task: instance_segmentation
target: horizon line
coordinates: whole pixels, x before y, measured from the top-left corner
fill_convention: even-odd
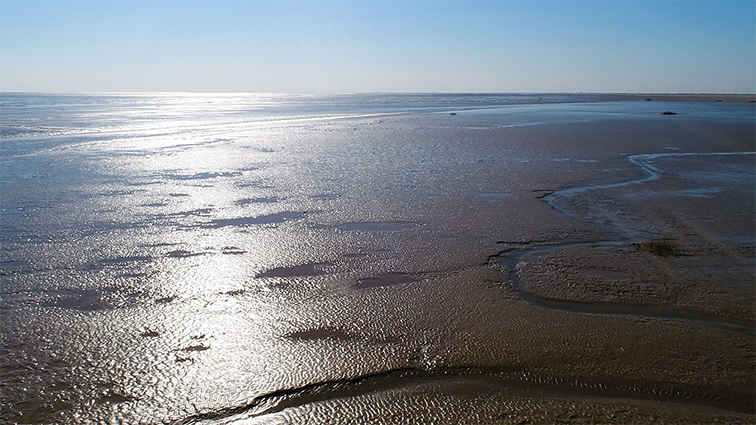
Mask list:
[[[177,95],[303,95],[317,96],[322,95],[652,95],[677,96],[681,95],[688,96],[756,96],[756,92],[745,93],[741,92],[728,93],[698,92],[624,92],[552,91],[537,92],[523,91],[502,92],[494,91],[489,92],[485,91],[456,92],[452,91],[447,92],[443,91],[377,91],[355,92],[303,92],[229,91],[48,91],[0,91],[0,95],[13,94],[76,95],[131,95],[154,94]]]

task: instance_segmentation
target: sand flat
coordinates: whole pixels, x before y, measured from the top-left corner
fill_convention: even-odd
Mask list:
[[[118,127],[118,113],[98,133],[68,131],[66,113],[49,115],[65,130],[9,138],[0,158],[3,174],[3,231],[0,243],[0,311],[2,322],[0,420],[24,423],[84,423],[96,421],[203,423],[551,423],[755,423],[754,271],[755,109],[746,99],[663,98],[647,101],[640,95],[399,95],[332,98],[320,115],[310,102],[304,121],[301,107],[282,97],[276,115],[259,108],[225,126],[223,113],[204,114],[200,106],[192,128],[152,123],[147,109],[142,128]],[[127,117],[134,112],[115,98],[102,98]]]

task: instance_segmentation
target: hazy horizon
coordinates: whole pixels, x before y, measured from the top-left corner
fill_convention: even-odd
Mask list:
[[[756,85],[756,3],[747,1],[699,2],[526,2],[430,1],[408,2],[354,1],[223,1],[219,2],[73,1],[0,1],[0,92],[61,93],[276,93],[304,94],[391,93],[673,93],[754,94]]]
[[[541,92],[425,92],[403,91],[344,92],[280,92],[208,91],[0,91],[0,94],[25,95],[128,95],[138,96],[143,95],[197,95],[220,96],[267,95],[316,96],[320,95],[329,96],[352,95],[472,95],[554,95],[646,95],[669,96],[749,96],[755,93],[700,92],[609,92],[587,92],[583,91]]]

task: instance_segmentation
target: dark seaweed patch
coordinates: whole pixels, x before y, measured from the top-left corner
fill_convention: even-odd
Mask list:
[[[633,244],[637,250],[649,253],[659,257],[664,257],[677,256],[681,255],[679,248],[672,240],[666,239],[658,239],[650,241],[637,243]]]

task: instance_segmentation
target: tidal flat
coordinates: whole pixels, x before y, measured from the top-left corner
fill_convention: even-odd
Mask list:
[[[643,423],[756,423],[756,107],[751,96],[541,95],[77,95],[1,94],[0,111],[0,421],[10,423],[402,424]]]

